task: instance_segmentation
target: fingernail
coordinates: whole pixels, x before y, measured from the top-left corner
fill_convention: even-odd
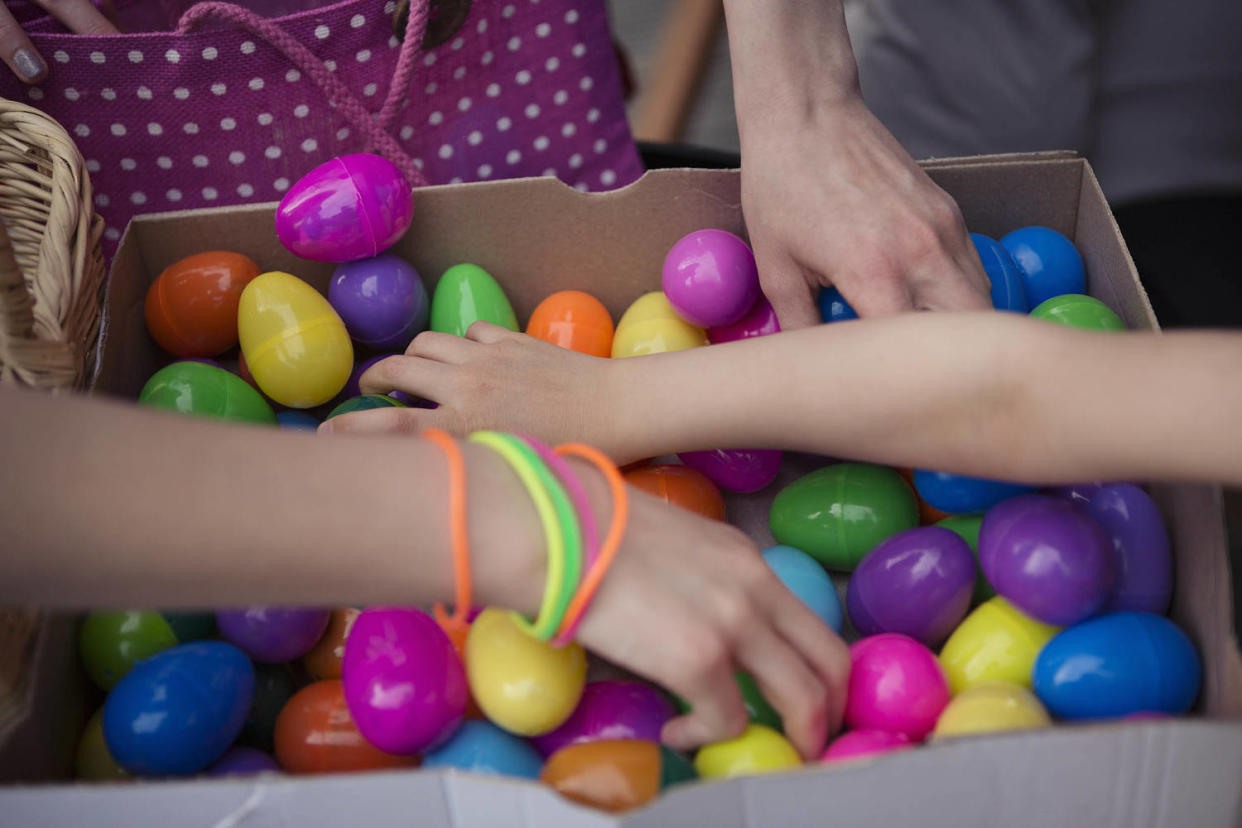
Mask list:
[[[28,80],[34,80],[46,71],[46,65],[38,54],[32,50],[23,48],[18,50],[13,57],[14,63],[19,73]]]
[[[318,434],[327,434],[332,432],[334,428],[334,425],[330,419],[320,424],[318,428]]]

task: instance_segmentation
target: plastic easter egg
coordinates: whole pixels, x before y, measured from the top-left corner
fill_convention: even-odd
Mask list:
[[[446,270],[437,284],[433,294],[430,317],[430,330],[464,337],[472,324],[477,321],[486,321],[517,332],[519,328],[513,308],[501,287],[488,272],[474,264],[457,264]]]
[[[540,780],[568,799],[602,810],[617,813],[633,809],[648,803],[664,789],[695,778],[694,770],[685,759],[661,745],[646,741],[614,740],[569,745],[551,756],[540,775]]]
[[[325,421],[330,420],[335,417],[354,412],[382,408],[396,407],[400,408],[409,407],[390,396],[369,394],[348,399],[338,405],[325,417]]]
[[[1039,495],[1024,495],[998,504],[985,515],[980,531],[979,546],[980,564],[990,584],[1015,607],[1036,620],[1060,626],[1072,625],[1099,611],[1109,599],[1116,581],[1116,563],[1112,545],[1102,528],[1081,507],[1060,499]]]
[[[352,607],[344,607],[332,610],[328,626],[319,640],[302,658],[303,665],[313,680],[340,678],[345,644],[352,626],[361,611]]]
[[[902,734],[879,730],[854,730],[843,734],[833,741],[821,756],[821,762],[830,764],[872,757],[892,752],[908,749],[913,746],[909,739]]]
[[[185,414],[228,420],[269,425],[276,424],[276,419],[270,407],[260,394],[240,378],[223,369],[197,362],[174,362],[156,372],[145,384],[139,395],[139,402],[144,405]]]
[[[147,327],[152,336],[163,349],[179,357],[188,358],[217,356],[235,346],[238,341],[237,313],[240,296],[246,285],[259,274],[259,267],[247,256],[225,251],[209,251],[184,258],[167,267],[152,283],[146,295],[144,310]]]
[[[352,371],[349,379],[339,398],[343,401],[363,395],[360,389],[360,379],[371,367],[381,361],[397,354],[393,353],[381,353],[370,357],[357,363]],[[399,403],[409,406],[417,404],[425,408],[424,404],[402,391],[389,388],[384,396]]]
[[[832,579],[820,564],[813,558],[800,550],[790,546],[777,545],[766,549],[761,553],[767,564],[790,591],[833,630],[840,633],[843,625],[843,613],[840,600]]]
[[[82,623],[78,637],[78,648],[84,669],[93,682],[104,691],[108,691],[140,661],[177,645],[178,639],[164,617],[153,611],[103,611],[89,613]]]
[[[275,219],[276,235],[286,248],[301,258],[324,262],[346,262],[376,256],[400,240],[410,225],[413,215],[413,191],[395,164],[378,155],[360,153],[337,157],[314,168],[293,185],[278,206]]]
[[[867,464],[841,463],[816,470],[793,482],[776,495],[770,510],[770,528],[777,542],[800,549],[815,557],[829,569],[851,571],[872,547],[889,536],[917,526],[918,514],[914,494],[897,473],[889,468]]]
[[[979,534],[984,515],[958,515],[948,517],[936,523],[936,526],[947,529],[956,533],[969,545],[976,562],[976,577],[971,599],[972,606],[977,605],[995,596],[995,591],[988,582],[981,568],[977,564]]]
[[[683,320],[675,311],[663,292],[657,291],[642,295],[626,310],[617,325],[612,345],[611,356],[617,358],[646,355],[687,349],[707,345],[708,341],[705,331]]]
[[[999,596],[985,602],[972,611],[951,635],[942,648],[940,658],[953,693],[959,693],[968,688],[989,681],[1007,681],[1029,687],[1032,667],[1041,648],[1059,632],[1059,628],[1036,621],[1023,614]]]
[[[675,712],[672,703],[656,688],[635,681],[613,680],[602,680],[589,683],[584,688],[580,701],[571,716],[552,732],[532,738],[531,743],[544,757],[549,756],[567,745],[591,741],[638,740],[658,742],[663,725],[673,717]]]
[[[662,289],[679,315],[691,324],[701,328],[734,324],[751,309],[760,294],[759,278],[753,252],[741,238],[727,231],[716,229],[704,229],[687,234],[674,244],[665,257],[662,272]]]
[[[489,720],[511,732],[525,737],[549,733],[567,720],[576,708],[584,689],[587,665],[584,650],[574,642],[560,649],[530,636],[517,626],[509,612],[488,607],[472,622],[466,645],[466,668],[470,689],[477,703]]]
[[[1055,230],[1039,226],[1027,226],[1014,231],[1001,238],[1000,243],[1009,253],[1021,273],[1026,300],[1029,307],[1035,307],[1047,299],[1057,295],[1086,292],[1085,268],[1081,255],[1070,240]]]
[[[1010,682],[987,682],[969,688],[954,697],[942,712],[931,737],[937,739],[985,733],[1037,729],[1051,726],[1051,719],[1038,698],[1023,686]]]
[[[1072,720],[1113,718],[1139,712],[1154,712],[1178,715],[1189,711],[1200,691],[1201,664],[1193,643],[1180,628],[1162,616],[1139,612],[1118,612],[1085,621],[1060,633],[1043,648],[1035,662],[1032,677],[1035,692],[1055,717]]]
[[[779,333],[781,329],[777,315],[769,301],[761,293],[751,309],[736,322],[729,325],[711,327],[706,331],[710,343],[717,344]]]
[[[1033,491],[1034,487],[955,474],[916,469],[913,475],[915,487],[919,496],[934,508],[951,515],[982,513],[1004,500]]]
[[[820,290],[817,301],[822,321],[826,323],[845,321],[859,318],[857,313],[847,301],[836,287],[825,287]]]
[[[677,456],[685,465],[702,473],[717,485],[728,491],[738,493],[752,493],[762,490],[772,483],[778,475],[783,455],[780,450],[742,449],[717,449],[704,451],[682,452]]]
[[[270,753],[274,748],[274,732],[279,715],[289,700],[299,688],[289,665],[256,663],[254,667],[255,679],[253,699],[247,712],[245,721],[237,739],[238,744]]]
[[[297,692],[280,713],[275,730],[275,755],[280,766],[287,772],[298,774],[364,771],[415,767],[418,763],[417,757],[389,755],[369,743],[355,726],[345,699],[341,680],[323,680],[308,685]]]
[[[537,779],[543,766],[543,757],[525,741],[488,722],[480,721],[465,721],[447,742],[424,756],[422,764],[423,769],[440,768],[454,768],[471,772]]]
[[[891,536],[874,547],[859,563],[850,579],[847,594],[847,608],[854,627],[864,636],[885,632],[904,634],[930,647],[938,646],[966,616],[975,580],[975,560],[966,541],[950,530],[938,527],[918,527]]]
[[[749,724],[741,736],[734,739],[707,745],[699,750],[694,761],[694,766],[700,777],[706,779],[718,779],[775,772],[800,766],[803,762],[796,749],[778,732],[762,725]]]
[[[103,708],[99,707],[89,719],[80,738],[75,755],[74,774],[76,778],[91,781],[114,781],[130,778],[130,774],[118,765],[109,751],[104,737],[102,725]]]
[[[615,330],[611,315],[600,301],[589,294],[579,291],[568,290],[555,293],[544,299],[533,311],[527,325],[526,333],[531,336],[574,351],[597,357],[606,358],[611,356],[613,338]]]
[[[353,348],[344,323],[326,299],[307,283],[287,273],[270,271],[254,279],[242,294],[238,315],[240,344],[250,371],[263,393],[279,404],[293,408],[310,408],[328,402],[344,387],[353,366]]]
[[[949,514],[933,507],[929,504],[919,495],[914,482],[914,470],[906,467],[895,467],[896,471],[906,482],[915,494],[915,498],[918,505],[920,525],[929,525],[934,524],[950,516]]]
[[[1024,289],[1021,272],[1007,250],[993,238],[977,233],[971,233],[970,235],[985,271],[991,283],[991,297],[994,309],[1025,314],[1029,310]]]
[[[309,650],[321,637],[328,624],[330,611],[323,609],[252,606],[244,609],[217,611],[216,620],[221,636],[239,647],[249,656],[259,662],[274,663],[288,661],[299,657]]]
[[[276,761],[269,754],[255,748],[242,746],[235,746],[230,749],[206,771],[207,775],[215,777],[230,776],[246,776],[258,774],[279,772],[280,768]]]
[[[436,746],[448,739],[461,722],[467,704],[467,685],[462,663],[445,631],[426,613],[409,607],[369,608],[358,615],[346,640],[342,672],[346,701],[360,732],[375,746],[388,753],[408,756]]]
[[[725,504],[719,489],[706,475],[686,465],[664,465],[646,466],[626,472],[624,476],[627,483],[658,497],[668,503],[716,520],[725,520]]]
[[[145,775],[178,775],[198,772],[216,760],[235,739],[242,726],[254,690],[254,674],[249,661],[239,649],[223,642],[194,642],[163,651],[137,664],[112,690],[104,705],[103,730],[108,748],[119,765],[131,773]]]
[[[374,257],[340,264],[335,269],[328,285],[328,299],[343,321],[351,337],[360,344],[373,349],[388,351],[404,351],[415,335],[427,327],[429,315],[429,301],[426,289],[417,271],[403,259],[389,252]]]
[[[1085,505],[1102,489],[1105,484],[1101,482],[1088,482],[1052,487],[1043,491],[1045,494]]]
[[[1168,531],[1158,508],[1149,495],[1134,484],[1122,483],[1102,487],[1085,506],[1086,513],[1102,527],[1111,541],[1118,572],[1116,584],[1105,606],[1104,611],[1134,610],[1163,614],[1167,611],[1172,591],[1172,562]]]
[[[749,722],[767,727],[778,732],[783,732],[783,723],[779,713],[771,705],[762,694],[755,679],[748,674],[738,671],[735,676]],[[674,697],[674,702],[681,713],[690,713],[693,707],[680,697]]]
[[[1031,317],[1081,329],[1101,331],[1125,331],[1125,325],[1119,316],[1100,300],[1082,294],[1069,294],[1049,298],[1033,309],[1030,313]]]
[[[851,666],[844,718],[847,727],[854,730],[873,729],[898,733],[914,741],[920,741],[932,730],[939,715],[949,701],[950,693],[944,670],[933,653],[917,641],[904,635],[887,633],[864,638],[851,645]]]
[[[280,427],[292,430],[316,431],[321,422],[313,416],[301,410],[287,410],[276,413],[276,418]]]

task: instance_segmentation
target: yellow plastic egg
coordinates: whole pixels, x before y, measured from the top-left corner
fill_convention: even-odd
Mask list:
[[[250,372],[262,391],[276,403],[295,408],[308,408],[326,403],[338,394],[348,381],[353,365],[353,348],[344,323],[325,297],[304,281],[285,272],[267,272],[253,279],[241,294],[238,315],[238,331],[242,351]]]
[[[530,636],[516,625],[511,614],[506,610],[487,608],[472,622],[465,644],[465,663],[470,690],[480,709],[496,725],[521,736],[535,736],[549,732],[564,722],[577,706],[585,684],[587,665],[584,650],[574,642],[560,649]]]
[[[932,735],[933,739],[992,732],[1027,730],[1052,726],[1051,718],[1041,703],[1032,692],[1014,682],[984,682],[969,688],[953,698],[940,715]]]
[[[112,781],[130,778],[129,774],[115,762],[105,742],[102,726],[102,705],[90,718],[81,736],[75,756],[75,774],[77,778],[96,781]]]
[[[612,344],[611,357],[618,358],[682,350],[707,345],[708,341],[705,331],[686,322],[677,315],[663,292],[657,291],[643,295],[628,308],[617,325]]]
[[[1029,618],[998,595],[980,605],[964,619],[943,646],[940,657],[954,695],[986,681],[1010,681],[1027,688],[1031,687],[1031,669],[1040,650],[1061,629]]]
[[[741,736],[734,739],[705,746],[697,753],[694,763],[698,774],[705,779],[715,779],[774,772],[800,766],[802,761],[796,749],[778,732],[764,725],[750,724]]]

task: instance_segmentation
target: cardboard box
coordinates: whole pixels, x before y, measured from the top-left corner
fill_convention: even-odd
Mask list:
[[[43,625],[29,653],[0,648],[0,656],[22,659],[27,668],[0,710],[0,778],[29,784],[0,788],[0,825],[290,826],[294,824],[600,826],[972,825],[1237,825],[1242,818],[1242,665],[1231,624],[1230,582],[1218,488],[1158,485],[1151,488],[1168,521],[1176,554],[1176,591],[1172,616],[1195,640],[1206,666],[1197,717],[1177,721],[1057,727],[1048,731],[961,740],[845,767],[809,768],[775,776],[690,785],[673,791],[646,809],[619,819],[577,807],[536,784],[446,772],[89,785],[65,783],[84,699],[70,619],[61,616]],[[658,288],[663,255],[682,234],[708,225],[743,233],[737,173],[681,170],[654,172],[628,188],[608,194],[583,195],[548,179],[437,187],[418,192],[414,226],[397,249],[431,282],[451,264],[470,259],[498,277],[523,321],[542,297],[562,288],[591,290],[617,317],[640,293]],[[1154,328],[1155,319],[1088,163],[1066,153],[935,161],[925,165],[934,179],[958,200],[970,229],[995,236],[1034,222],[1057,228],[1075,240],[1087,261],[1090,291],[1117,311],[1131,328]],[[290,270],[324,289],[332,266],[297,261],[279,246],[272,231],[273,204],[145,217],[130,225],[113,266],[95,387],[97,392],[132,398],[163,359],[143,328],[142,300],[148,283],[170,262],[203,249],[224,248],[247,253],[268,269]],[[754,496],[729,498],[730,515],[762,544],[768,544],[767,505],[780,486],[804,470],[793,460],[776,485]],[[151,594],[150,605],[166,603],[170,596]],[[270,600],[282,601],[278,584]]]

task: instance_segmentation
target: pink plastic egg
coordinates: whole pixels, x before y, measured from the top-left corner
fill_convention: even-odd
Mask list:
[[[851,668],[845,713],[846,726],[855,730],[881,730],[902,735],[913,741],[921,741],[934,727],[938,717],[950,698],[948,683],[937,658],[928,648],[911,638],[899,634],[887,633],[862,639],[851,646]]]
[[[760,292],[756,263],[750,247],[736,235],[720,229],[705,229],[688,234],[674,244],[665,258],[662,274],[663,290],[671,305],[684,320],[700,327],[729,326],[742,318],[753,306]]]
[[[903,735],[887,731],[875,730],[855,730],[843,734],[831,743],[821,756],[821,761],[825,763],[841,762],[874,756],[886,753],[911,748],[911,742]]]
[[[779,333],[781,329],[778,318],[771,304],[764,296],[760,295],[750,310],[740,319],[732,324],[709,328],[707,333],[710,343],[716,344]]]

